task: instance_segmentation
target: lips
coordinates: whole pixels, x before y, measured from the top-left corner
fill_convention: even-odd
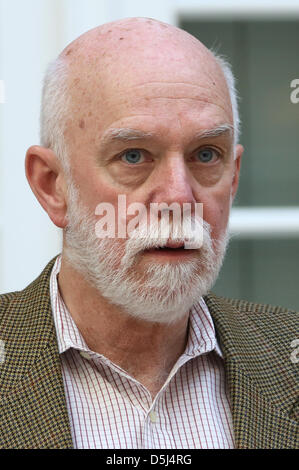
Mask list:
[[[185,248],[185,246],[184,241],[181,241],[169,239],[165,245],[161,246],[152,246],[142,251],[145,253],[153,253],[157,252],[166,253],[184,253],[190,251]]]
[[[165,248],[176,249],[180,249],[184,248],[184,243],[180,242],[168,241],[166,245],[165,244]]]
[[[166,245],[158,247],[158,246],[146,249],[142,252],[145,254],[151,254],[153,255],[158,254],[162,257],[167,257],[167,259],[171,259],[172,257],[176,260],[179,255],[180,257],[190,255],[196,251],[197,250],[191,249],[186,249],[183,242],[169,241],[166,244]]]
[[[170,241],[168,241],[166,245],[159,247],[155,247],[150,250],[177,250],[184,249],[184,243],[180,242]]]

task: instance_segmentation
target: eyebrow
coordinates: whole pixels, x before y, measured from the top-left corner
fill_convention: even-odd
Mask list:
[[[106,144],[110,142],[117,141],[125,141],[140,140],[153,137],[153,134],[148,132],[144,132],[139,130],[128,128],[113,128],[115,129],[111,129],[104,134],[101,139],[102,144]]]
[[[218,137],[226,134],[230,134],[232,136],[234,132],[234,126],[230,124],[223,124],[221,125],[211,129],[204,130],[198,133],[196,137],[199,139],[199,138],[203,139],[205,138]]]
[[[140,130],[129,128],[113,128],[115,129],[110,129],[102,136],[101,141],[102,144],[105,145],[111,142],[124,141],[130,141],[146,139],[150,138],[154,136],[154,134],[149,132],[144,132]],[[230,124],[223,124],[214,128],[203,130],[196,134],[195,138],[200,139],[218,137],[227,134],[233,135],[234,130],[234,126]]]

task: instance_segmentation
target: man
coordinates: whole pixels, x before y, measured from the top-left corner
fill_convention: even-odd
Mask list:
[[[39,278],[23,291],[1,296],[1,338],[6,353],[1,365],[1,448],[292,448],[298,445],[295,365],[290,359],[290,342],[296,338],[295,313],[285,309],[220,298],[208,293],[217,277],[225,251],[230,207],[237,190],[243,148],[238,143],[238,115],[232,74],[223,60],[214,56],[204,45],[184,31],[151,19],[133,18],[104,25],[87,32],[67,47],[50,67],[45,78],[41,118],[41,146],[30,147],[26,156],[26,174],[33,192],[55,225],[63,229],[63,254],[50,262]],[[105,237],[103,218],[111,207],[114,211],[106,223],[119,222],[114,237]],[[172,207],[191,208],[187,219],[195,225],[184,225],[176,220]],[[163,208],[154,224],[146,218],[155,204]],[[144,211],[137,224],[132,224],[133,218],[142,206]],[[196,211],[201,203],[203,207],[203,221]],[[168,223],[162,227],[165,213],[169,214]]]

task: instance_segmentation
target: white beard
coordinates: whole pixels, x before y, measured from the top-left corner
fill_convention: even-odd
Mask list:
[[[96,218],[82,204],[79,200],[79,193],[72,182],[69,188],[68,225],[65,231],[65,244],[63,255],[75,270],[81,273],[86,280],[98,290],[100,294],[112,304],[118,306],[127,314],[136,318],[152,322],[165,323],[172,323],[183,317],[198,300],[210,290],[217,277],[223,261],[228,240],[227,231],[219,241],[212,241],[210,234],[210,226],[206,221],[193,220],[197,224],[203,223],[203,240],[202,247],[197,250],[197,255],[185,261],[158,263],[153,262],[140,266],[143,249],[165,245],[167,238],[154,238],[150,226],[142,237],[123,239],[96,238],[95,230]],[[171,223],[174,236],[170,237],[182,241],[180,230]],[[192,238],[194,232],[189,236],[184,232],[185,237]]]

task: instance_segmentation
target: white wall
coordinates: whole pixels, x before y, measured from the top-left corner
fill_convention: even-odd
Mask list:
[[[0,2],[0,74],[5,83],[5,104],[0,104],[1,118],[0,138],[1,146],[0,162],[1,174],[0,205],[1,255],[0,272],[1,292],[13,289],[19,289],[31,279],[38,274],[40,267],[48,258],[56,253],[59,246],[59,240],[56,229],[49,223],[46,215],[38,205],[27,184],[24,173],[24,158],[27,147],[34,143],[38,143],[38,122],[40,89],[43,70],[50,55],[58,51],[59,36],[53,35],[50,41],[53,24],[49,19],[49,9],[48,2],[36,0],[17,1],[13,0],[7,1]]]
[[[204,15],[208,10],[213,12],[230,12],[242,9],[272,12],[276,10],[293,11],[299,9],[298,0],[290,1],[244,1],[164,0],[139,1],[135,0],[0,0],[0,79],[5,81],[6,102],[0,105],[0,293],[22,288],[37,276],[50,258],[60,251],[60,235],[36,201],[27,183],[24,173],[24,159],[26,150],[30,145],[39,143],[38,127],[40,96],[42,77],[47,64],[51,60],[71,41],[85,31],[102,23],[129,16],[144,16],[151,17],[175,24],[178,12],[198,13]]]

